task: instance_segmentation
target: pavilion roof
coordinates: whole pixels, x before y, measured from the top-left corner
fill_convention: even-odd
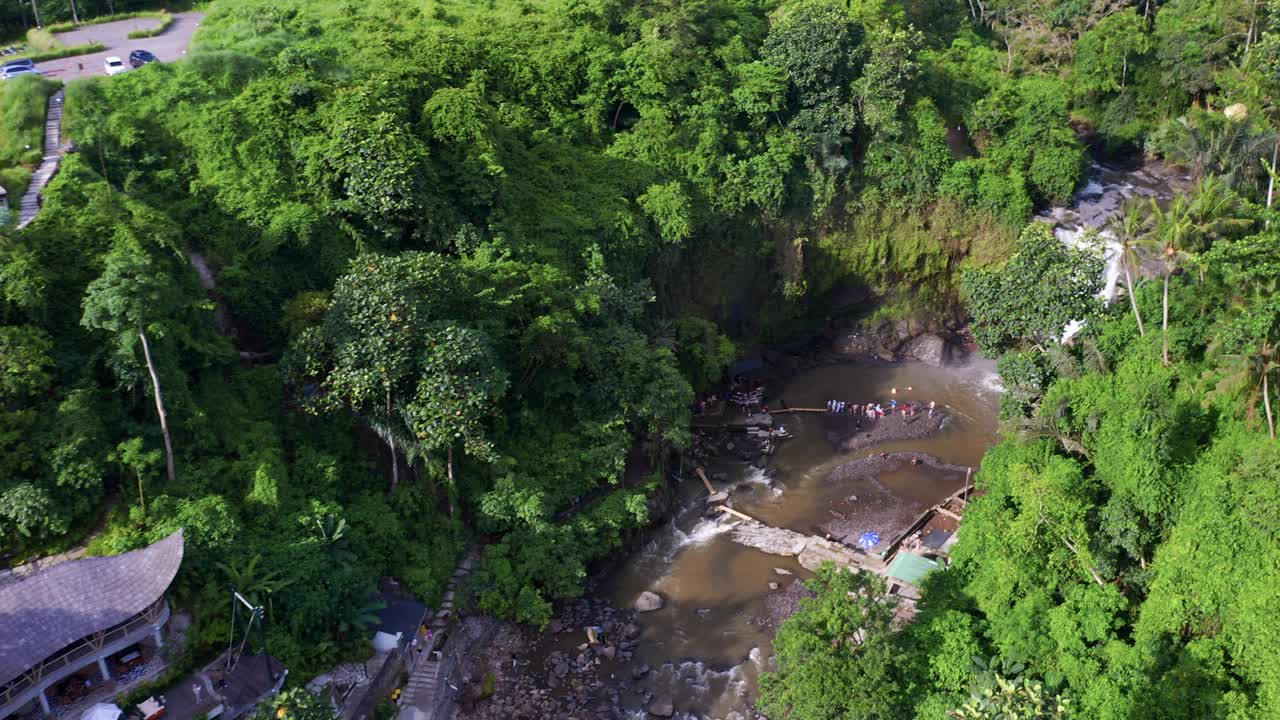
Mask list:
[[[114,556],[84,558],[59,564],[0,587],[0,686],[4,686],[25,672],[76,641],[124,622],[145,610],[163,596],[177,573],[183,557],[184,542],[182,531],[178,531],[147,547]]]

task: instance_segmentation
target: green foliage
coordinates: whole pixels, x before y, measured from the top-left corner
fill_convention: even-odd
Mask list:
[[[1035,222],[1027,226],[1019,240],[1017,253],[1000,270],[976,269],[966,272],[963,277],[964,293],[975,320],[974,337],[983,353],[992,356],[1005,350],[1030,345],[1042,347],[1057,341],[1069,321],[1086,320],[1096,315],[1099,309],[1097,294],[1100,289],[1102,262],[1098,252],[1066,246],[1055,237],[1051,225]]]
[[[30,75],[16,77],[0,83],[0,185],[8,194],[7,200],[10,208],[15,211],[29,182],[32,168],[38,164],[43,154],[43,138],[47,99],[58,87],[57,83],[37,76]]]
[[[1132,77],[1131,66],[1136,66],[1143,55],[1151,49],[1151,42],[1144,19],[1136,12],[1118,12],[1104,18],[1094,27],[1080,37],[1076,43],[1076,57],[1073,68],[1075,79],[1083,89],[1093,92],[1112,92],[1123,89]]]
[[[162,11],[155,13],[150,13],[149,16],[157,18],[159,22],[155,27],[132,31],[127,34],[128,39],[140,39],[158,36],[166,31],[173,22],[173,17],[169,12]],[[98,18],[93,22],[104,22],[104,19]],[[143,13],[131,13],[131,15],[139,16],[143,15]]]
[[[93,42],[75,46],[64,46],[58,45],[47,50],[31,54],[27,58],[37,63],[52,60],[101,52],[107,49],[103,43]]]
[[[1241,239],[1268,220],[1264,199],[1279,14],[1253,3],[1180,0],[1138,8],[1081,3],[571,2],[412,5],[392,0],[213,0],[186,60],[69,86],[64,133],[78,144],[46,191],[38,220],[0,245],[0,532],[6,557],[74,544],[116,497],[93,552],[125,552],[184,527],[189,548],[175,596],[194,610],[193,654],[211,656],[227,634],[226,582],[252,585],[273,614],[271,647],[299,676],[331,666],[354,648],[376,578],[391,573],[428,599],[440,594],[461,551],[479,535],[490,540],[472,590],[480,609],[541,625],[557,600],[580,594],[588,566],[645,525],[668,449],[688,443],[688,407],[734,357],[734,339],[821,325],[853,285],[890,299],[878,316],[957,315],[962,288],[985,352],[1016,351],[1002,361],[1010,437],[986,460],[952,573],[927,592],[917,630],[892,633],[864,580],[825,574],[819,598],[780,635],[780,664],[764,702],[810,716],[943,717],[976,682],[965,656],[997,654],[1058,687],[1087,718],[1276,715],[1264,586],[1242,600],[1217,587],[1211,563],[1234,563],[1266,578],[1265,495],[1253,481],[1271,468],[1226,460],[1255,450],[1262,351],[1274,324],[1272,235]],[[1039,223],[1013,239],[1036,207],[1069,200],[1087,160],[1074,128],[1092,119],[1110,146],[1146,147],[1214,181],[1154,217],[1169,291],[1168,367],[1125,310],[1097,308],[1098,259],[1062,245]],[[29,181],[49,84],[25,77],[5,83],[0,100],[0,182],[16,195]],[[181,472],[171,483],[158,476],[155,385],[163,386]],[[1134,297],[1148,320],[1163,308],[1163,285],[1148,283]],[[1066,320],[1089,320],[1076,348],[1054,348]],[[0,22],[19,28],[27,5],[6,4]],[[1215,110],[1238,100],[1250,113],[1231,121]],[[65,19],[70,6],[43,4],[46,23]],[[81,52],[38,34],[49,54]],[[1261,559],[1233,556],[1234,537]],[[870,619],[865,643],[844,642]],[[149,368],[139,330],[153,342]]]
[[[710,321],[697,316],[684,316],[675,321],[676,354],[680,369],[694,391],[700,393],[705,391],[713,384],[721,379],[725,371],[736,357],[737,351],[733,342],[719,331],[718,327]]]
[[[995,672],[989,671],[983,674],[979,686],[972,691],[970,699],[949,715],[960,720],[1002,720],[1006,718],[1031,719],[1064,719],[1070,716],[1068,700],[1056,696],[1046,690],[1041,683],[1019,676],[1009,678]]]
[[[760,706],[767,714],[807,720],[839,717],[888,719],[901,717],[906,698],[898,679],[897,653],[890,629],[894,611],[885,599],[882,581],[869,573],[851,571],[828,563],[819,569],[817,577],[805,584],[817,597],[802,599],[798,611],[782,624],[774,640],[777,670],[762,676]]]
[[[328,700],[301,687],[282,691],[273,701],[261,703],[253,716],[254,720],[335,720],[336,714]]]

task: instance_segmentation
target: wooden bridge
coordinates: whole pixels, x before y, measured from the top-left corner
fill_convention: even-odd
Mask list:
[[[65,91],[61,88],[48,99],[43,146],[43,158],[32,177],[28,187],[19,204],[17,229],[23,229],[34,220],[40,210],[43,190],[58,170],[62,158],[66,151],[66,147],[61,141],[61,128]]]

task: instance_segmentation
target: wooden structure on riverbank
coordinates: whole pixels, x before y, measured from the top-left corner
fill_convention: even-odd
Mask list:
[[[901,533],[894,537],[882,552],[872,553],[818,535],[805,535],[790,529],[773,527],[725,504],[714,506],[716,512],[736,518],[744,528],[729,535],[737,543],[779,556],[795,556],[802,566],[813,572],[828,560],[839,566],[868,571],[900,584],[903,582],[890,577],[890,567],[894,558],[902,549],[903,542],[928,526],[934,518],[943,517],[953,522],[957,527],[962,520],[970,487],[967,477],[965,487],[924,511]],[[944,550],[954,538],[954,530],[948,539],[935,553],[945,557]],[[911,594],[906,594],[907,599],[914,599]]]

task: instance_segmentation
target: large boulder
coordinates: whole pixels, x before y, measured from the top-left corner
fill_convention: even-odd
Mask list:
[[[877,355],[881,349],[881,342],[879,337],[873,333],[863,332],[850,332],[836,336],[832,343],[831,351],[835,354],[848,357],[865,357]]]
[[[943,338],[931,333],[924,333],[910,340],[904,347],[901,352],[905,356],[935,367],[942,367],[950,359],[950,346]]]
[[[673,701],[669,698],[664,697],[653,700],[647,708],[647,712],[651,715],[659,717],[670,718],[674,713],[674,708]]]
[[[638,612],[649,612],[658,610],[663,607],[664,602],[661,596],[655,593],[648,591],[644,591],[639,595],[634,604],[634,609]]]

